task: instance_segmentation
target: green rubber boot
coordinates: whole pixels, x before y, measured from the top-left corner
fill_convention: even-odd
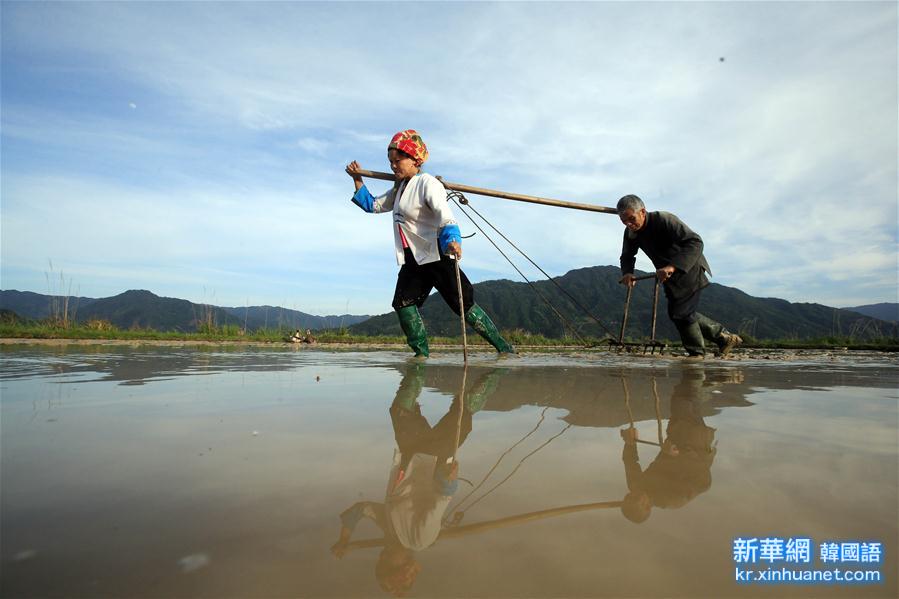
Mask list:
[[[414,305],[398,308],[397,313],[401,327],[407,339],[408,345],[413,349],[416,357],[421,357],[425,358],[429,357],[429,350],[426,330],[422,319],[417,307]]]
[[[413,411],[424,386],[424,370],[426,366],[420,363],[412,363],[404,374],[392,405],[407,411]]]
[[[489,317],[479,305],[473,304],[466,313],[465,318],[466,322],[482,337],[486,340],[500,353],[515,354],[513,346],[504,340]]]
[[[691,324],[685,324],[681,322],[675,324],[680,334],[683,346],[687,352],[689,357],[703,357],[705,352],[704,341],[701,327],[698,321]]]
[[[717,342],[727,331],[723,325],[702,314],[697,312],[695,315],[696,321],[699,325],[704,339]]]
[[[476,413],[482,409],[486,403],[488,398],[496,391],[501,374],[498,370],[491,372],[470,391],[465,395],[465,406],[472,414]]]

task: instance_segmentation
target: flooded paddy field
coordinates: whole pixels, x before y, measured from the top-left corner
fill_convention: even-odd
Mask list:
[[[0,596],[17,597],[528,597],[896,597],[899,541],[899,361],[895,355],[867,353],[791,354],[790,359],[684,360],[605,354],[538,354],[502,359],[478,352],[464,370],[460,353],[446,353],[419,364],[400,351],[349,352],[256,348],[7,345],[0,347],[0,534]]]

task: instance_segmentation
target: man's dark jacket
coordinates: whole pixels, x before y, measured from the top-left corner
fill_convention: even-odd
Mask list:
[[[637,233],[625,228],[620,262],[622,274],[633,274],[638,249],[642,250],[649,257],[656,269],[671,265],[676,268],[676,272],[664,283],[667,296],[677,299],[682,299],[709,285],[705,272],[711,274],[711,270],[703,254],[703,242],[700,236],[694,232],[674,214],[659,211],[647,212],[644,226]]]

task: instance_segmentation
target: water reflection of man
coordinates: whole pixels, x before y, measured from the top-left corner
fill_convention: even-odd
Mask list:
[[[442,518],[458,486],[458,462],[454,456],[471,431],[473,413],[481,409],[495,386],[495,372],[486,374],[464,398],[455,397],[448,412],[432,427],[423,415],[417,400],[423,388],[425,365],[412,364],[405,373],[390,409],[390,414],[397,446],[389,476],[385,503],[365,501],[356,503],[340,515],[341,527],[339,539],[330,550],[339,559],[345,554],[355,527],[364,518],[370,518],[384,532],[384,545],[375,568],[376,577],[382,589],[396,596],[403,596],[411,587],[422,567],[413,553],[431,546],[440,535]]]
[[[713,445],[715,429],[706,425],[701,414],[705,376],[702,370],[691,370],[683,371],[681,380],[674,387],[670,401],[670,419],[658,455],[645,470],[640,467],[637,448],[638,432],[633,426],[620,431],[624,444],[622,459],[624,463],[628,490],[621,508],[623,515],[634,523],[643,523],[650,515],[652,507],[675,509],[682,507],[711,487],[711,468],[716,452]]]

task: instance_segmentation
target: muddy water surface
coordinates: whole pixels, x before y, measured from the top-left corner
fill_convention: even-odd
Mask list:
[[[899,362],[888,354],[818,355],[784,362],[728,360],[691,364],[672,359],[602,355],[530,356],[501,360],[479,353],[463,371],[460,354],[444,354],[425,364],[411,363],[405,354],[214,348],[1,347],[2,464],[0,495],[0,594],[5,597],[376,597],[394,594],[423,597],[664,597],[897,596],[897,523],[899,519]],[[877,572],[882,582],[843,584],[736,581],[737,571],[758,570]],[[786,561],[794,539],[809,539],[809,563]],[[822,542],[844,551],[835,561],[821,561]],[[751,555],[735,555],[735,542],[753,548]]]

